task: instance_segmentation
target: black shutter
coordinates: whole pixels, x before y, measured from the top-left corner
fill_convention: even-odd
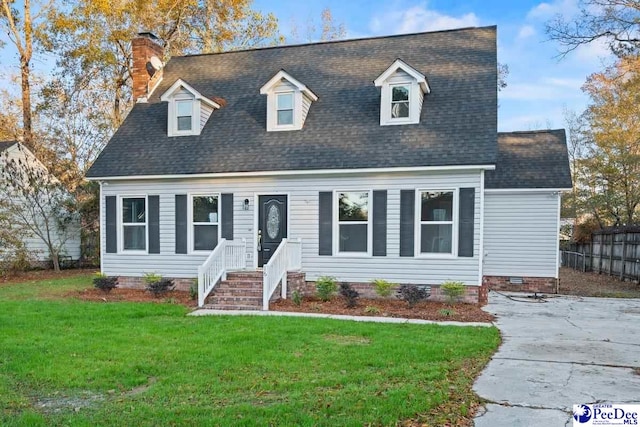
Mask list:
[[[187,229],[188,225],[187,222],[187,195],[175,195],[175,250],[176,254],[187,254]]]
[[[415,190],[401,190],[400,195],[400,256],[404,256],[409,257],[414,256],[414,245],[415,211]]]
[[[221,234],[222,238],[229,240],[233,240],[233,236],[234,232],[233,227],[233,196],[232,192],[227,194],[221,194],[221,228],[222,226]]]
[[[458,256],[463,257],[473,257],[474,241],[474,221],[475,199],[475,188],[460,188],[459,207],[459,227]]]
[[[105,247],[106,253],[117,253],[117,200],[116,196],[105,196],[105,210],[106,216],[105,220],[106,248]]]
[[[332,210],[333,192],[319,192],[319,255],[332,255],[332,236],[333,232],[332,225]]]
[[[149,253],[154,254],[159,254],[160,252],[159,208],[159,196],[148,196],[148,215],[149,237]]]
[[[383,190],[373,192],[373,256],[386,256],[387,236],[387,191]]]

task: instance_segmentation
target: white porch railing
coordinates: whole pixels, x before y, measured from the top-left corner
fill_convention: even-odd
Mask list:
[[[281,294],[282,298],[286,298],[287,292],[287,271],[300,270],[302,257],[301,248],[301,239],[291,240],[285,238],[281,242],[267,264],[263,266],[263,310],[267,311],[269,308],[269,301],[281,281]]]
[[[220,280],[225,280],[227,271],[245,269],[246,265],[246,240],[236,241],[229,241],[223,238],[201,266],[198,267],[198,306],[202,307],[207,297],[211,292]]]

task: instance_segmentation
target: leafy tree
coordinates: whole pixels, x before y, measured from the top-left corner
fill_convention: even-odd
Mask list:
[[[296,43],[338,40],[346,38],[346,28],[344,23],[339,23],[335,21],[331,11],[328,7],[323,9],[321,13],[319,27],[315,19],[310,17],[307,21],[304,29],[305,33],[304,37],[300,37],[300,31],[298,23],[292,19],[291,25],[290,36],[288,42],[292,42]]]
[[[640,121],[640,57],[633,56],[619,59],[616,64],[599,73],[590,76],[583,88],[590,96],[591,102],[587,110],[574,125],[570,142],[575,148],[570,147],[574,177],[574,186],[575,206],[578,212],[591,214],[601,227],[609,225],[627,225],[640,223]]]
[[[73,197],[69,194],[59,180],[51,176],[45,168],[29,153],[19,146],[22,151],[22,155],[15,158],[9,158],[6,150],[0,158],[3,166],[0,175],[0,206],[3,216],[7,218],[8,222],[41,240],[46,246],[56,271],[60,270],[59,258],[63,251],[66,244],[78,226],[78,218]]]
[[[636,52],[640,46],[640,1],[636,0],[579,0],[577,4],[579,11],[575,19],[568,19],[560,14],[547,24],[547,32],[551,40],[559,42],[561,46],[561,54],[565,55],[579,47],[600,40],[604,40],[615,55],[622,56]]]

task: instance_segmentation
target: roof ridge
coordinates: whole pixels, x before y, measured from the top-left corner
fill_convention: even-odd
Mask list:
[[[186,55],[174,56],[169,59],[176,59],[189,58],[205,56],[212,56],[237,53],[264,50],[268,50],[299,47],[354,42],[402,37],[406,37],[429,34],[445,33],[450,32],[486,29],[495,28],[497,29],[497,25],[489,25],[487,26],[473,26],[449,29],[407,33],[401,34],[395,34],[379,36],[361,37],[348,39],[334,40],[329,40],[313,42],[260,47],[220,52],[203,53]]]
[[[565,132],[565,128],[558,128],[554,129],[544,129],[532,130],[516,131],[502,132],[498,132],[498,135],[503,135],[524,134],[535,134],[546,133],[561,132]]]

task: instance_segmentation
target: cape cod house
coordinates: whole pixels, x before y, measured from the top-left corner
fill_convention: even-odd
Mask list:
[[[554,292],[558,274],[559,194],[571,187],[564,130],[498,134],[497,127],[496,27],[487,27],[278,47],[173,58],[162,67],[162,47],[151,34],[143,33],[133,40],[135,106],[91,168],[88,177],[101,183],[102,269],[106,275],[120,276],[122,285],[141,286],[143,274],[151,272],[174,278],[184,287],[198,277],[200,305],[211,291],[217,307],[265,308],[278,287],[285,296],[287,290],[326,275],[355,284],[363,291],[372,279],[432,286],[432,298],[442,297],[437,286],[450,279],[467,284],[466,300],[485,299],[487,286]],[[257,290],[242,285],[241,280],[259,286]]]

